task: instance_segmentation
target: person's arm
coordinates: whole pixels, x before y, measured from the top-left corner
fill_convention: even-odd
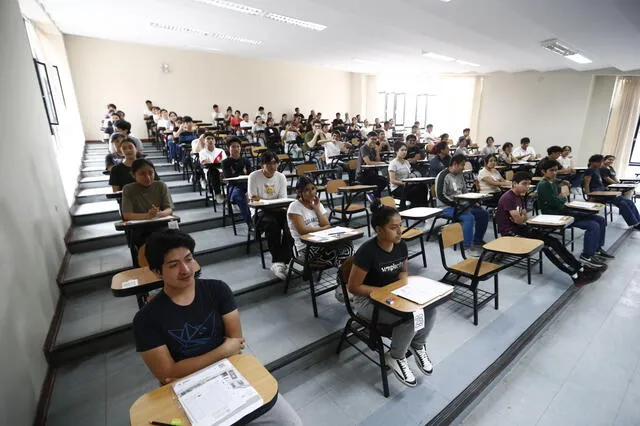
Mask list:
[[[588,196],[591,192],[590,187],[591,176],[586,174],[583,177],[583,190]]]
[[[610,173],[607,172],[606,174],[602,175],[602,172],[601,174],[605,185],[609,185],[613,184],[618,183],[616,180],[611,177]]]
[[[291,220],[298,234],[303,235],[314,232],[330,228],[331,226],[328,222],[325,215],[319,214],[316,210],[316,215],[318,216],[320,223],[320,227],[306,226],[304,223],[304,219],[302,215],[294,213],[289,213],[288,216]]]
[[[405,184],[401,181],[396,179],[396,170],[394,167],[392,170],[392,166],[390,163],[388,170],[389,181],[393,184],[395,185],[402,186]]]
[[[527,215],[525,210],[520,208],[515,210],[510,210],[509,213],[511,220],[518,225],[523,225],[527,220]]]
[[[120,191],[121,191],[122,188],[120,186],[116,185],[112,185],[112,190],[114,193]]]
[[[283,173],[277,172],[276,172],[278,175],[278,179],[280,183],[279,185],[277,197],[275,198],[287,198],[287,182],[286,178]]]
[[[566,200],[559,196],[554,190],[552,185],[548,181],[542,180],[537,186],[536,190],[541,209],[542,209],[544,213],[545,210],[557,211],[561,211],[565,209],[564,203],[565,205]]]
[[[490,175],[486,175],[488,176],[483,176],[480,180],[484,183],[490,186],[497,187],[503,186],[502,185],[502,178],[501,180],[497,180],[494,176]]]

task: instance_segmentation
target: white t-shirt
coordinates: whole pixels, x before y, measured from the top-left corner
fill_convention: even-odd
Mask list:
[[[411,172],[411,167],[410,163],[406,160],[402,161],[402,162],[395,157],[389,164],[388,169],[390,171],[394,171],[396,180],[400,180],[408,178]],[[400,186],[394,184],[390,182],[390,187],[391,191],[393,191]]]
[[[481,193],[486,193],[497,192],[498,188],[491,186],[483,181],[484,178],[491,178],[495,181],[500,181],[504,180],[502,176],[498,170],[494,169],[490,172],[485,166],[479,171],[478,178]]]
[[[264,113],[257,112],[255,115],[256,117],[260,116],[266,123],[267,117],[268,116]]]
[[[572,156],[569,156],[565,157],[561,156],[556,160],[561,164],[562,168],[562,169],[575,168],[575,162]]]
[[[534,159],[536,154],[534,149],[529,145],[526,150],[523,150],[521,146],[513,149],[512,154],[513,156],[517,158],[528,154],[529,158],[523,158],[526,159]]]
[[[389,129],[384,131],[386,139],[391,139],[393,136],[393,129],[391,128]]]
[[[212,111],[211,116],[213,120],[220,119],[224,119],[225,115],[224,113],[220,112],[218,112]]]
[[[324,143],[325,156],[327,160],[333,157],[341,154],[342,142],[340,141],[337,142],[332,140],[328,140],[328,141]]]
[[[436,137],[431,133],[429,132],[425,132],[424,138],[426,143],[431,143],[435,142]]]
[[[168,130],[172,129],[171,122],[167,119],[160,118],[157,122],[157,127],[160,128],[164,128]]]
[[[310,227],[320,227],[319,219],[315,211],[306,207],[298,200],[297,200],[289,205],[287,212],[287,220],[291,235],[294,240],[296,248],[299,251],[305,248],[305,244],[300,241],[300,235],[297,231],[293,222],[289,217],[290,214],[299,215],[303,217],[304,225]],[[326,208],[320,203],[320,210],[323,215],[326,215]]]
[[[279,172],[275,172],[271,178],[266,178],[261,170],[256,170],[249,175],[248,182],[248,193],[249,197],[256,195],[261,199],[269,200],[270,199],[287,198],[287,181],[285,175]]]
[[[200,146],[200,139],[198,138],[199,139],[194,139],[191,143],[192,149],[192,153],[200,153],[200,152],[205,150],[206,148],[206,144],[205,144],[202,146]]]
[[[254,124],[254,125],[252,128],[252,132],[255,133],[259,131],[263,131],[266,129],[266,125],[264,124]]]
[[[243,121],[240,122],[240,127],[244,129],[251,129],[253,126],[253,122],[249,121],[247,122],[243,120]]]
[[[199,152],[199,159],[201,163],[222,163],[223,160],[227,158],[226,154],[224,150],[220,148],[214,147],[213,151],[210,151],[206,148]]]
[[[145,118],[151,117],[153,116],[153,112],[150,110],[146,108],[145,108],[143,113]]]

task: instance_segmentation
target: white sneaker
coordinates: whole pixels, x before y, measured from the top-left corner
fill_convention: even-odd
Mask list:
[[[200,185],[203,190],[205,190],[207,185],[206,181],[203,179],[200,180]]]
[[[482,247],[476,246],[472,246],[468,248],[465,248],[465,254],[469,257],[479,258],[483,250]]]
[[[396,359],[391,356],[388,351],[385,356],[385,362],[388,367],[390,367],[396,377],[404,384],[410,387],[416,387],[417,381],[407,362],[406,358]]]
[[[223,204],[225,201],[225,197],[221,194],[223,193],[218,193],[220,194],[216,194],[215,197],[216,201],[220,204]]]
[[[426,345],[422,345],[421,347],[417,349],[410,346],[410,350],[414,357],[416,364],[421,371],[425,374],[430,375],[433,371],[433,366],[430,360],[426,351]]]
[[[280,262],[276,262],[271,265],[271,270],[274,274],[278,278],[284,281],[287,279],[288,268],[285,264]]]

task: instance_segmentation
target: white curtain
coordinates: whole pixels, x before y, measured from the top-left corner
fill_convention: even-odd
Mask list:
[[[611,154],[616,156],[615,166],[618,176],[624,177],[627,169],[631,153],[634,135],[640,113],[640,77],[620,77],[617,79],[612,101],[611,110],[604,141],[602,154],[606,155]]]

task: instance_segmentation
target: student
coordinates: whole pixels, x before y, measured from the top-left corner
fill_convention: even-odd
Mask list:
[[[465,140],[462,136],[458,143],[458,146],[455,152],[454,151],[454,156],[459,155],[464,155],[465,157],[469,155],[469,153],[467,147],[468,143],[466,138]]]
[[[239,124],[239,127],[241,134],[245,136],[249,142],[253,142],[253,136],[252,132],[253,124],[254,123],[249,120],[249,116],[247,113],[243,113],[245,114],[242,114],[242,120]]]
[[[413,165],[411,166],[416,166],[418,161],[424,160],[426,157],[426,152],[418,143],[418,138],[414,134],[410,134],[405,138],[407,149],[407,160]]]
[[[583,186],[585,191],[588,195],[594,191],[602,191],[606,190],[600,173],[604,157],[598,154],[590,157],[588,161],[588,168],[585,172],[583,180]],[[636,230],[640,230],[640,214],[632,200],[619,196],[602,198],[596,197],[591,197],[599,202],[607,201],[618,207],[621,214],[628,226],[633,226]]]
[[[157,124],[158,121],[161,117],[161,108],[157,106],[153,106],[152,109],[152,118],[154,123]]]
[[[537,186],[537,194],[538,206],[543,214],[560,215],[568,215],[574,217],[575,220],[573,226],[585,230],[583,251],[579,259],[582,263],[595,269],[599,269],[603,267],[605,260],[615,258],[605,251],[603,247],[605,243],[606,231],[606,225],[604,217],[594,214],[584,213],[569,209],[565,205],[568,199],[561,195],[558,184],[556,182],[556,177],[560,164],[554,159],[546,158],[540,162],[539,167],[543,173],[543,177]]]
[[[470,137],[470,128],[466,128],[464,129],[463,130],[463,135],[459,137],[459,142],[463,140],[466,142],[466,147],[470,147],[474,144],[473,143]]]
[[[298,258],[304,259],[307,246],[301,241],[300,236],[332,227],[328,220],[326,210],[317,196],[315,183],[310,178],[303,176],[298,179],[296,186],[297,199],[289,205],[287,212],[287,219],[290,232],[296,247]],[[310,246],[307,254],[310,264],[314,266],[339,267],[348,258],[353,255],[353,244],[349,243],[335,247],[328,247]]]
[[[349,169],[347,162],[335,160],[334,158],[342,154],[348,154],[351,147],[350,143],[341,141],[341,133],[335,129],[332,134],[332,139],[327,141],[323,144],[325,157],[327,163],[333,165],[340,172],[340,178],[342,178],[342,174],[346,172],[349,176],[349,181],[352,182],[355,180],[355,170]]]
[[[113,124],[120,119],[118,115],[114,112],[107,116],[102,122],[101,126],[101,130],[103,133],[103,142],[108,143],[112,134],[115,132]]]
[[[542,160],[546,159],[556,161],[561,157],[564,148],[554,145],[547,148],[547,156]],[[561,168],[555,173],[563,178],[570,179],[575,172],[574,168]],[[536,168],[536,175],[541,177],[544,173],[539,164]],[[558,162],[558,166],[560,167],[560,163]]]
[[[321,122],[313,122],[313,129],[311,132],[307,132],[304,139],[306,144],[303,147],[303,152],[306,152],[309,148],[313,148],[317,145],[322,145],[326,139],[325,134],[323,131],[323,126]]]
[[[429,123],[426,127],[426,132],[424,136],[425,140],[425,142],[427,145],[427,150],[430,151],[430,148],[440,140],[434,135],[433,134],[433,125]]]
[[[120,163],[114,166],[111,170],[108,184],[112,186],[113,193],[119,191],[127,184],[135,182],[131,169],[133,162],[137,159],[142,157],[137,151],[135,144],[130,138],[124,138],[120,144],[120,152],[124,155],[124,160]],[[159,180],[157,174],[154,179]]]
[[[266,128],[264,129],[267,149],[277,153],[283,153],[283,146],[279,130],[275,126],[273,118],[267,119]]]
[[[156,124],[159,131],[162,128],[166,130],[173,130],[170,128],[172,124],[169,119],[169,114],[167,110],[165,109],[161,109],[160,112],[160,116]]]
[[[494,154],[490,154],[485,157],[485,166],[479,171],[478,178],[480,192],[485,194],[497,192],[502,185],[504,184],[505,180],[496,168],[497,162],[497,156]]]
[[[283,139],[288,153],[295,159],[300,159],[304,157],[303,149],[297,143],[302,140],[300,134],[298,126],[295,122],[291,123],[288,123],[282,133],[282,139]],[[302,143],[303,147],[307,144]]]
[[[407,144],[400,142],[395,147],[396,156],[389,164],[388,171],[391,193],[394,197],[401,199],[401,208],[406,207],[406,200],[410,201],[412,207],[427,206],[427,188],[425,184],[421,183],[412,184],[405,188],[405,184],[402,180],[408,178],[411,173],[411,164],[406,160],[407,152]]]
[[[117,110],[117,106],[115,104],[111,103],[110,102],[107,106],[107,111],[104,116],[105,120],[106,119],[110,118],[113,114],[115,114]]]
[[[239,312],[231,290],[224,281],[195,278],[195,273],[199,267],[194,257],[195,241],[188,235],[176,230],[165,230],[152,234],[149,238],[145,254],[150,268],[163,282],[163,290],[134,315],[133,326],[136,348],[151,373],[163,384],[187,376],[233,355],[240,354],[245,345]],[[278,395],[274,406],[255,421],[259,424],[277,426],[282,425],[299,426],[303,423],[282,395]],[[181,330],[186,332],[178,338]]]
[[[211,116],[214,123],[216,123],[218,119],[219,120],[224,120],[226,115],[219,110],[219,106],[215,103],[212,107],[212,111]]]
[[[616,172],[613,166],[616,157],[612,155],[605,155],[603,162],[603,167],[599,170],[604,184],[608,186],[608,185],[620,183],[618,179],[617,180]]]
[[[234,117],[233,109],[230,105],[226,110],[226,112],[224,118],[225,122],[229,125],[231,121]]]
[[[248,175],[252,172],[252,168],[251,164],[247,158],[241,156],[242,147],[240,139],[236,137],[230,137],[227,142],[230,154],[230,157],[226,158],[222,163],[223,174],[225,178],[230,178],[244,175]],[[244,221],[251,231],[253,224],[247,202],[247,183],[233,183],[228,185],[228,198],[237,205]]]
[[[125,185],[122,190],[122,205],[123,217],[125,221],[151,219],[168,216],[172,214],[173,208],[173,204],[170,192],[164,182],[155,180],[156,173],[154,165],[148,160],[141,158],[134,161],[131,166],[131,172],[136,182]]]
[[[111,152],[105,156],[105,170],[110,172],[113,167],[121,163],[124,159],[121,150],[121,142],[127,137],[123,134],[119,133],[115,133],[111,138],[110,149]]]
[[[449,167],[439,173],[436,179],[436,190],[437,198],[447,206],[441,213],[446,216],[462,223],[465,251],[468,251],[469,255],[477,257],[482,251],[482,246],[485,244],[483,240],[488,224],[489,216],[487,211],[481,208],[473,206],[469,208],[455,199],[455,195],[468,193],[464,179],[463,174],[466,161],[466,157],[462,155],[454,155],[451,159]],[[464,209],[463,214],[457,211]]]
[[[129,138],[133,140],[136,145],[137,150],[142,154],[144,153],[143,146],[140,140],[136,137],[131,134],[131,124],[124,120],[119,120],[114,123],[114,134],[119,133],[124,135]]]
[[[191,143],[191,153],[198,153],[198,154],[202,151],[206,149],[205,133],[207,133],[207,131],[203,129],[198,129],[198,138],[193,140]]]
[[[502,145],[502,151],[499,156],[499,162],[504,165],[510,165],[517,162],[515,158],[512,153],[513,149],[513,144],[510,142],[506,142],[506,143]]]
[[[241,111],[237,110],[234,112],[234,116],[230,119],[230,126],[234,131],[238,132],[240,129],[240,124],[242,121]]]
[[[145,107],[143,111],[143,118],[146,122],[147,121],[151,120],[153,115],[153,105],[152,101],[146,99],[145,103]]]
[[[435,145],[435,156],[430,160],[429,169],[429,177],[435,177],[443,170],[449,167],[451,158],[449,145],[447,141],[441,139],[441,141]]]
[[[184,143],[188,144],[192,143],[194,139],[197,139],[197,127],[190,116],[183,116],[181,125],[174,134],[174,136],[177,142],[174,150],[175,154],[175,160],[181,165],[182,165],[184,154],[183,150],[181,149],[179,145]]]
[[[381,193],[388,185],[388,180],[384,177],[378,174],[378,170],[367,170],[362,168],[362,165],[384,164],[380,156],[381,149],[377,132],[369,132],[367,143],[363,143],[359,151],[358,164],[359,178],[358,180],[364,185],[375,185],[378,187],[374,192],[379,199],[381,197]]]
[[[392,138],[393,136],[393,130],[389,121],[385,121],[383,124],[383,129],[385,134],[385,138],[388,140]]]
[[[503,236],[519,236],[527,238],[543,240],[544,245],[543,251],[546,256],[557,268],[571,276],[575,286],[579,288],[600,278],[601,272],[582,265],[566,248],[559,239],[552,237],[547,233],[528,228],[526,222],[528,218],[523,198],[528,191],[532,176],[529,172],[519,171],[513,175],[512,189],[501,196],[495,218],[499,232]]]
[[[482,148],[481,153],[483,157],[494,154],[497,154],[497,149],[494,145],[495,141],[493,137],[489,136],[486,140],[486,146]]]
[[[365,318],[372,318],[374,306],[369,296],[372,291],[396,281],[407,278],[408,251],[406,243],[402,240],[401,217],[394,208],[382,206],[373,213],[371,223],[376,233],[375,237],[368,240],[360,246],[355,255],[348,281],[348,289],[355,297],[354,304],[358,313]],[[424,309],[425,328],[415,332],[413,319],[393,326],[390,351],[385,356],[386,363],[392,370],[397,378],[406,385],[412,387],[416,385],[417,381],[407,362],[406,355],[407,349],[412,351],[417,368],[425,374],[432,374],[433,366],[426,352],[426,341],[435,321],[435,309]],[[378,321],[381,324],[395,324],[401,319],[387,310],[379,310]]]
[[[536,156],[535,150],[530,145],[530,139],[527,137],[523,137],[520,142],[520,147],[513,150],[513,155],[516,161],[531,161],[535,160]]]
[[[288,271],[287,265],[291,257],[291,247],[293,242],[288,229],[286,211],[282,209],[258,209],[253,217],[258,232],[266,232],[268,245],[272,258],[271,270],[279,279],[286,280]],[[287,198],[287,181],[285,176],[277,171],[279,160],[276,154],[266,150],[261,156],[262,169],[250,173],[248,183],[248,195],[252,201]]]
[[[258,110],[255,116],[261,118],[263,122],[266,122],[267,118],[267,115],[265,114],[265,110],[263,106],[259,106]]]
[[[281,120],[279,124],[280,129],[283,130],[287,126],[288,122],[288,118],[287,114],[282,114],[281,116]]]
[[[334,130],[337,128],[342,127],[344,126],[344,122],[341,118],[341,114],[338,112],[337,111],[335,118],[332,122],[332,126]]]
[[[255,121],[251,129],[251,131],[255,136],[259,132],[264,132],[267,126],[266,125],[263,118],[260,115],[256,116]]]
[[[560,164],[562,169],[575,169],[575,160],[571,155],[572,151],[572,147],[567,145],[562,147],[562,151],[561,156],[556,159]]]
[[[200,151],[199,156],[200,163],[203,164],[221,165],[223,161],[227,158],[225,151],[223,149],[215,147],[215,139],[214,134],[210,132],[206,132],[204,135],[206,145],[206,149]],[[207,180],[209,183],[209,187],[215,195],[215,198],[218,203],[224,203],[224,196],[222,195],[221,184],[221,177],[219,168],[213,166],[205,169]]]

